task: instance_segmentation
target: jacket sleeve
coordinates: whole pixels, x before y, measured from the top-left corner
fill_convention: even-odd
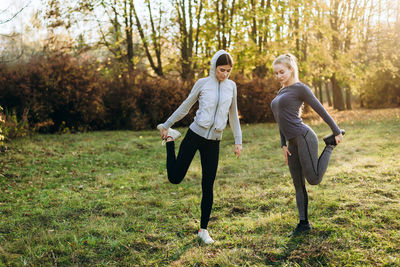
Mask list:
[[[235,83],[234,85],[234,89],[232,101],[229,111],[229,123],[234,135],[235,143],[236,144],[242,144],[242,135],[239,118],[238,114],[237,103],[237,88]]]
[[[173,124],[182,119],[190,111],[191,107],[195,104],[198,99],[201,89],[201,88],[204,83],[202,80],[198,80],[194,85],[189,95],[188,96],[182,103],[174,113],[168,118],[166,122],[163,123],[163,127],[166,129],[170,128]]]
[[[315,96],[309,87],[304,86],[303,97],[303,101],[309,104],[320,116],[329,126],[334,134],[335,135],[339,135],[341,132],[339,128],[332,118],[325,109],[319,101]]]

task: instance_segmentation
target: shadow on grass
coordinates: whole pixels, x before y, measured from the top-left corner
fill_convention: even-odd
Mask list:
[[[184,244],[176,250],[173,254],[167,255],[166,263],[170,263],[180,259],[181,256],[185,254],[185,252],[192,248],[196,246],[200,246],[200,240],[196,237],[195,237]]]
[[[295,263],[304,266],[327,265],[330,261],[329,260],[329,255],[330,247],[328,240],[326,239],[335,232],[330,229],[323,230],[314,228],[310,232],[301,234],[300,235],[290,236],[283,252],[278,254],[266,255],[265,262],[270,265],[280,265],[283,263]],[[287,234],[289,235],[289,231]]]

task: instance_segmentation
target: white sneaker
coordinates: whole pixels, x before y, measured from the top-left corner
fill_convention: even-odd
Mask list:
[[[167,138],[170,137],[171,137],[175,140],[177,140],[180,136],[181,138],[181,133],[177,130],[170,128],[168,130],[168,134]]]
[[[207,230],[205,229],[200,229],[198,233],[198,237],[206,244],[213,244],[214,242],[214,241],[210,236]]]
[[[175,140],[177,140],[180,136],[181,138],[181,133],[178,131],[174,129],[170,128],[168,128],[167,138],[170,137],[171,137]],[[158,126],[157,124],[157,128],[160,132],[164,127],[163,124],[159,124]],[[163,140],[162,143],[162,145],[164,145],[166,141],[167,140]]]

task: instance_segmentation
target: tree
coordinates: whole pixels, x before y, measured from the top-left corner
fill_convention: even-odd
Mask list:
[[[136,21],[136,25],[138,29],[146,54],[148,60],[149,60],[151,67],[158,76],[163,76],[163,73],[161,57],[161,20],[163,12],[161,3],[159,6],[159,19],[158,28],[155,27],[154,18],[152,14],[152,10],[150,0],[146,0],[147,7],[150,20],[151,29],[150,40],[152,41],[154,53],[155,53],[157,61],[157,66],[154,62],[149,50],[149,45],[147,41],[147,37],[145,36],[144,31],[136,10],[134,5],[133,0],[129,0],[129,5],[133,11]]]
[[[331,4],[330,9],[330,16],[329,18],[332,31],[333,31],[332,36],[332,50],[331,50],[333,62],[335,62],[338,60],[341,47],[340,32],[343,18],[342,15],[344,7],[342,0],[331,0],[330,3]],[[339,81],[337,77],[336,70],[334,70],[330,78],[332,85],[333,105],[334,109],[343,110],[345,109],[343,96]]]
[[[134,28],[136,27],[139,33],[145,55],[149,62],[152,70],[159,76],[164,76],[161,57],[162,46],[161,41],[161,19],[163,12],[160,4],[159,11],[159,22],[157,26],[155,26],[155,20],[152,12],[153,10],[149,1],[147,1],[147,10],[150,18],[151,30],[150,38],[147,34],[144,29],[143,23],[139,17],[135,4],[133,0],[113,0],[112,2],[105,0],[100,0],[100,4],[103,8],[109,19],[109,21],[112,26],[110,30],[106,33],[104,24],[97,18],[99,30],[101,34],[103,44],[112,52],[117,59],[125,57],[129,72],[135,68],[135,59],[141,56],[141,50],[138,45],[135,36]],[[157,63],[153,60],[153,56],[151,52],[151,46],[153,49]],[[93,13],[95,11],[93,7],[92,9]]]
[[[9,33],[11,34],[0,33],[0,39],[4,39],[3,44],[11,44],[6,46],[11,48],[10,50],[2,51],[2,55],[0,57],[0,63],[4,63],[11,62],[17,60],[21,58],[24,52],[22,45],[22,33]],[[0,26],[11,22],[29,5],[29,1],[28,3],[23,4],[23,6],[15,11],[14,12],[10,11],[11,6],[8,7],[0,11]],[[18,38],[20,42],[20,49],[17,48],[15,44],[17,41]],[[12,55],[6,55],[10,53]]]
[[[12,14],[7,16],[7,12],[10,8],[10,6],[2,10],[0,10],[0,15],[5,14],[5,12],[7,17],[3,18],[5,19],[0,19],[0,25],[5,24],[10,22],[18,16],[30,3],[28,2],[21,8]]]
[[[216,34],[218,42],[218,49],[222,49],[226,50],[231,45],[232,37],[232,31],[233,27],[232,26],[234,15],[236,9],[235,0],[230,1],[224,0],[217,0],[215,4],[215,13],[217,17],[217,32]]]
[[[204,1],[192,0],[173,0],[173,4],[175,11],[177,15],[175,19],[179,26],[178,40],[178,44],[180,52],[181,77],[185,80],[189,80],[194,78],[194,64],[193,60],[194,54],[197,55],[199,44],[199,39],[201,27],[201,24],[200,24],[204,7]]]

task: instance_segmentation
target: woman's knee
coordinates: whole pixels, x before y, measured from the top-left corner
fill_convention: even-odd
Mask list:
[[[168,180],[173,184],[180,184],[182,182],[183,178],[179,177],[174,177],[176,176],[172,177],[168,176]]]
[[[311,185],[317,185],[321,183],[322,179],[318,177],[314,177],[310,178],[307,178],[308,183]]]

